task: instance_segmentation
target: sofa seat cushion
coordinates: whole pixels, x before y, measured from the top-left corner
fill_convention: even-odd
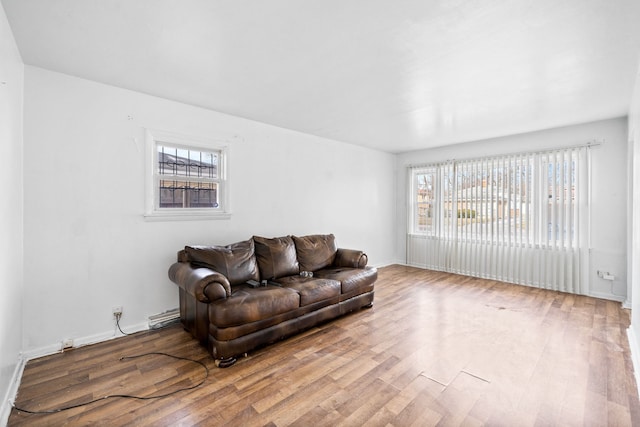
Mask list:
[[[289,311],[296,310],[300,305],[300,294],[294,290],[271,285],[254,288],[247,285],[233,286],[231,296],[224,299],[217,300],[209,305],[209,314],[210,322],[220,328],[235,326],[270,318]]]
[[[341,290],[342,294],[346,294],[355,293],[359,290],[365,291],[370,290],[377,278],[377,269],[373,267],[367,267],[363,269],[342,267],[343,268],[329,268],[320,270],[314,273],[314,277],[336,280],[341,283]]]
[[[337,303],[341,292],[341,283],[335,280],[320,278],[312,278],[297,276],[289,276],[278,279],[277,283],[284,288],[294,290],[300,294],[300,305],[304,306],[318,302],[323,301],[331,302],[332,297]]]

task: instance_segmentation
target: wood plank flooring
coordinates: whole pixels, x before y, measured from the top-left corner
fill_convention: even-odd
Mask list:
[[[220,426],[476,426],[621,426],[640,425],[640,407],[626,335],[630,313],[614,302],[402,266],[389,266],[380,269],[373,308],[356,312],[254,352],[229,369],[217,369],[209,356],[180,326],[138,334],[30,361],[26,367],[15,405],[26,409],[43,410],[70,405],[112,394],[156,395],[195,385],[205,377],[204,369],[197,364],[156,355],[130,360],[119,360],[120,356],[156,351],[199,360],[210,368],[203,386],[158,400],[104,399],[89,405],[50,415],[34,415],[12,410],[9,426],[89,425]]]

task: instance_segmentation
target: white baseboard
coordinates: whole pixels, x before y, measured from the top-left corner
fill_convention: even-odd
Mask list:
[[[0,426],[6,425],[21,382],[22,376],[27,362],[34,359],[62,352],[62,343],[52,344],[23,352],[18,354],[18,359],[11,381],[0,408]],[[84,337],[74,338],[74,344],[73,348],[75,348],[119,338],[124,336],[118,331],[111,331]],[[149,323],[145,322],[121,328],[126,333],[133,333],[149,329]]]
[[[119,331],[115,330],[101,333],[84,337],[74,338],[74,344],[73,348],[99,343],[124,336]],[[27,361],[37,358],[42,357],[61,352],[63,350],[61,342],[59,343],[53,344],[34,349],[28,350],[22,353]],[[149,326],[147,322],[128,326],[122,328],[125,333],[133,333],[149,329]]]
[[[588,296],[600,299],[603,299],[615,301],[622,303],[624,303],[626,299],[626,296],[620,296],[609,293],[603,292],[594,292],[592,291],[588,293]]]
[[[369,265],[377,268],[381,268],[396,264],[398,264],[398,262],[386,260],[373,264],[367,264]]]
[[[638,340],[640,337],[637,336],[632,326],[627,329],[627,335],[629,343],[631,354],[632,363],[633,363],[634,374],[639,395],[640,395],[640,343]]]

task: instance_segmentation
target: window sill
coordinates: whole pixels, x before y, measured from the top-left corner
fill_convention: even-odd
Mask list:
[[[153,212],[144,214],[144,219],[149,222],[170,221],[186,221],[209,220],[227,220],[231,218],[231,213],[225,212],[194,211],[181,211],[175,212],[169,211],[167,212]]]

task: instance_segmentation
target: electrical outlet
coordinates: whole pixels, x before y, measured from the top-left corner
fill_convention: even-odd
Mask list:
[[[606,272],[598,270],[597,272],[597,276],[602,279],[611,281],[615,280],[615,275],[611,274],[610,272]]]
[[[123,307],[121,306],[115,306],[112,308],[112,312],[114,317],[118,316],[122,316],[123,311]]]
[[[63,340],[62,341],[62,350],[73,348],[74,344],[73,343],[73,339],[65,339]]]

